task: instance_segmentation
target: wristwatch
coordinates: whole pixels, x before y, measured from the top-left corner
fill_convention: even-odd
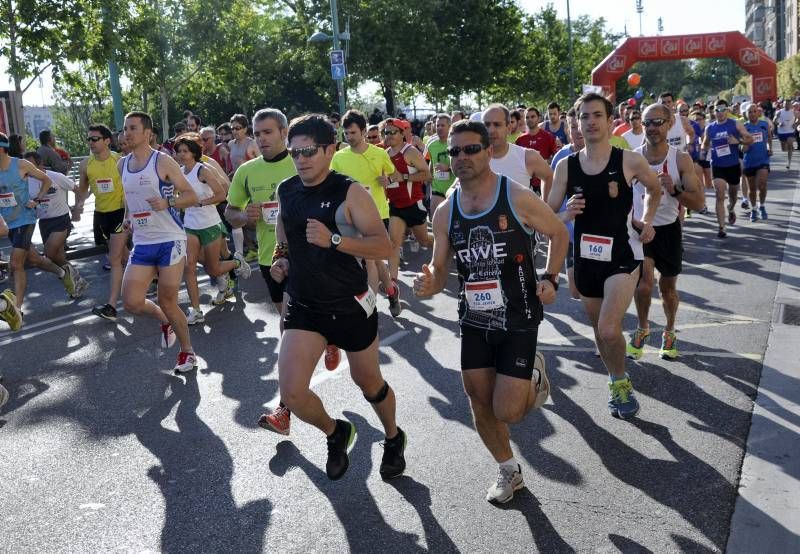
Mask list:
[[[558,290],[559,286],[559,276],[555,274],[552,274],[546,273],[542,275],[542,280],[545,280],[550,281],[556,291]]]
[[[172,208],[175,208],[175,203],[176,201],[174,196],[170,196],[169,198],[168,196],[168,206]]]
[[[330,239],[331,243],[331,247],[335,250],[341,244],[342,238],[340,234],[335,233],[333,234],[332,234]]]
[[[685,192],[685,188],[681,182],[679,182],[674,184],[675,192],[670,194],[672,195],[670,196],[676,197]]]

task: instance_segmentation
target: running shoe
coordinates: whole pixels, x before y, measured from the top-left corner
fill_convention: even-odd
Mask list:
[[[249,264],[250,260],[246,260],[244,256],[237,252],[233,254],[234,260],[238,261],[239,265],[234,270],[237,277],[241,277],[245,279],[249,278],[252,270]]]
[[[751,208],[749,200],[750,199],[744,198],[741,203],[741,208],[744,210],[749,211],[752,209]]]
[[[62,282],[65,289],[69,296],[74,296],[76,290],[77,274],[74,268],[71,264],[67,263],[62,268],[65,272],[62,278]]]
[[[106,271],[110,271],[112,267],[109,259],[107,255],[104,258],[104,263],[102,267],[102,269]]]
[[[244,258],[248,263],[250,262],[257,261],[258,259],[258,253],[256,250],[252,249],[248,250],[246,254],[245,253]]]
[[[608,402],[608,409],[612,416],[624,419],[629,419],[634,417],[639,412],[640,406],[634,395],[632,384],[628,375],[623,379],[619,379],[615,381],[609,381],[608,386],[610,392]]]
[[[18,331],[22,326],[23,321],[22,317],[22,313],[16,305],[16,298],[14,294],[10,289],[5,289],[0,295],[0,296],[6,303],[6,309],[0,312],[0,318],[7,322],[12,331]]]
[[[662,343],[660,351],[660,358],[667,360],[674,360],[679,356],[677,348],[677,339],[674,331],[664,331],[662,335]]]
[[[181,351],[178,355],[176,364],[174,368],[174,373],[186,373],[197,369],[197,364],[196,357],[194,352],[185,352]]]
[[[290,433],[291,412],[284,406],[280,405],[270,413],[262,414],[258,421],[259,426],[267,430],[275,432],[282,435],[288,436]]]
[[[685,218],[687,219],[691,219],[692,215],[692,210],[688,209],[687,208]]]
[[[759,207],[760,215],[760,216],[762,220],[766,220],[768,219],[768,215],[766,210],[764,206],[763,205]]]
[[[82,297],[87,289],[88,289],[89,283],[85,278],[78,276],[75,287],[75,291],[73,295],[69,297],[73,299],[78,299]]]
[[[525,486],[521,471],[521,467],[518,464],[516,469],[512,469],[502,465],[498,465],[498,472],[495,483],[487,490],[486,500],[490,502],[500,504],[505,503],[513,499],[514,492],[520,490]]]
[[[356,440],[357,436],[356,430],[354,425],[347,421],[337,419],[335,422],[335,431],[327,438],[328,452],[328,457],[326,465],[326,473],[329,479],[334,480],[340,479],[346,472],[349,467],[349,454]]]
[[[632,336],[630,341],[626,346],[626,353],[627,357],[636,360],[641,359],[643,352],[643,348],[650,333],[649,329],[637,328]]]
[[[545,359],[542,353],[537,351],[535,355],[534,368],[538,373],[538,378],[535,382],[536,391],[536,395],[533,406],[534,409],[541,408],[547,400],[550,394],[550,381],[546,371],[546,364]],[[532,379],[532,385],[534,382]]]
[[[212,303],[219,306],[225,303],[229,298],[233,298],[235,295],[235,280],[228,278],[220,277],[220,279],[223,279],[225,286],[225,290],[219,290]]]
[[[706,205],[698,212],[701,215],[708,215],[709,211]]]
[[[341,354],[339,348],[335,345],[328,344],[326,347],[324,357],[324,363],[327,370],[332,371],[338,368],[341,358]]]
[[[1,384],[0,385],[0,408],[2,408],[7,402],[10,396],[9,393],[5,387]]]
[[[169,348],[173,346],[176,340],[176,336],[172,327],[169,323],[165,324],[161,324],[161,348]]]
[[[400,476],[405,471],[406,465],[404,454],[407,442],[407,436],[403,430],[398,427],[398,434],[391,440],[387,439],[382,443],[384,450],[379,471],[382,479],[387,480]]]
[[[390,312],[393,317],[398,317],[402,311],[402,306],[400,302],[400,296],[399,287],[396,281],[393,280],[393,294],[387,294],[389,302],[389,306]]]
[[[117,311],[114,307],[109,304],[106,304],[102,306],[96,306],[92,309],[92,313],[100,317],[113,322],[116,322],[117,318]]]
[[[736,223],[736,215],[734,211],[732,210],[731,209],[728,213],[728,225],[732,225]]]
[[[727,235],[726,231],[722,228],[721,227],[718,231],[717,236],[719,238],[726,238],[727,236]]]
[[[188,325],[194,325],[205,322],[204,313],[200,310],[196,310],[192,307],[189,307],[187,314],[187,321]]]
[[[756,222],[758,219],[758,211],[754,209],[750,212],[750,221],[752,222]]]

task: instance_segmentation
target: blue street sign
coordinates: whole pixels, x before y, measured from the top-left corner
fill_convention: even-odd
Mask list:
[[[331,64],[345,64],[344,50],[330,50],[330,58]]]
[[[331,64],[331,75],[334,80],[343,80],[346,75],[346,71],[345,66],[342,62],[341,64]]]

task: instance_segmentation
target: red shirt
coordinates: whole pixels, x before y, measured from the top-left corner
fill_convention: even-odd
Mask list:
[[[558,150],[555,136],[551,133],[541,128],[536,134],[526,133],[517,138],[516,144],[525,148],[534,149],[548,162]],[[537,191],[540,187],[540,180],[536,177],[531,177],[530,186]]]
[[[405,208],[421,202],[424,196],[423,186],[423,182],[419,181],[402,181],[392,184],[384,189],[388,201],[394,208]],[[408,174],[410,173],[408,164],[404,156],[404,152],[412,146],[406,143],[401,150],[394,155],[390,157],[397,171],[401,174]]]
[[[615,127],[611,133],[616,136],[621,136],[632,128],[628,122],[623,122]]]

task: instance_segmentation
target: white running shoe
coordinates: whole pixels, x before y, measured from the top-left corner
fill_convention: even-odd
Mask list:
[[[218,277],[218,282],[222,281],[218,289],[218,291],[212,303],[218,306],[224,304],[226,300],[235,296],[234,287],[235,285],[232,279],[231,279],[226,276]]]
[[[71,296],[72,299],[78,299],[82,297],[89,286],[89,282],[84,278],[79,276],[75,284],[75,288],[74,292]]]
[[[546,364],[545,359],[542,353],[537,351],[535,355],[534,369],[538,371],[538,380],[535,385],[537,394],[533,406],[534,409],[541,408],[547,400],[550,394],[550,381],[546,371]]]
[[[249,264],[241,253],[235,251],[234,255],[234,259],[239,261],[240,263],[239,267],[234,270],[235,274],[239,277],[246,279],[250,277],[252,269]]]
[[[178,354],[177,362],[174,368],[174,373],[186,373],[197,369],[197,363],[195,354],[192,352],[183,352],[183,351]]]
[[[496,481],[487,491],[486,500],[493,503],[501,504],[510,501],[514,497],[514,492],[523,488],[524,484],[519,464],[516,469],[510,469],[505,466],[499,465]]]
[[[187,314],[187,321],[188,325],[194,325],[205,321],[204,317],[204,313],[200,310],[196,310],[192,307],[189,307]]]
[[[161,347],[166,349],[171,347],[175,344],[176,340],[176,336],[172,327],[169,323],[165,324],[161,324]]]

